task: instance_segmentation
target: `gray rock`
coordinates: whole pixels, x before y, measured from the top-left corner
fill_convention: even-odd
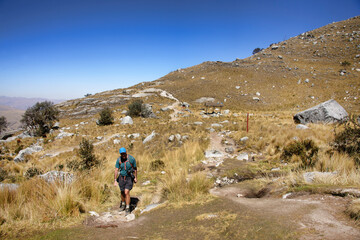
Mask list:
[[[182,102],[181,105],[183,107],[188,108],[191,106],[186,102]]]
[[[187,135],[185,135],[181,137],[181,140],[184,141],[189,139],[189,136]]]
[[[260,101],[260,98],[256,97],[253,97],[253,100],[258,101],[256,102]]]
[[[145,209],[140,212],[141,214],[145,212],[152,211],[150,210],[154,209],[163,204],[164,203],[159,204],[158,203],[154,204],[151,204],[147,206],[146,207]]]
[[[204,123],[202,122],[194,122],[194,125],[202,125]]]
[[[133,124],[133,121],[131,117],[130,116],[126,116],[121,119],[121,124],[124,125],[128,124],[131,125]]]
[[[230,110],[227,109],[223,111],[223,114],[226,115],[230,114]]]
[[[215,128],[219,128],[223,127],[223,125],[216,123],[210,125],[212,126],[210,127]]]
[[[74,174],[66,172],[60,171],[56,171],[54,170],[38,176],[43,179],[47,182],[49,183],[62,182],[69,184],[73,182],[74,180]]]
[[[128,138],[133,138],[133,139],[141,137],[140,136],[140,134],[138,133],[135,133],[127,135]]]
[[[223,153],[220,152],[216,150],[207,150],[209,151],[205,151],[205,158],[219,158],[223,157]]]
[[[169,142],[174,142],[175,138],[174,134],[173,136],[172,134],[168,139]]]
[[[309,129],[309,127],[305,125],[301,124],[298,124],[296,127],[296,129],[302,129],[300,130]]]
[[[155,118],[157,117],[154,112],[153,113],[152,106],[149,104],[142,104],[141,109],[141,116],[145,118]]]
[[[180,141],[181,139],[181,135],[179,134],[175,134],[175,139],[176,137],[177,141]]]
[[[55,139],[63,139],[65,137],[70,137],[74,136],[74,133],[62,132],[58,134]]]
[[[294,115],[293,119],[294,119],[295,123],[307,124],[308,123],[314,123],[321,122],[326,123],[343,122],[348,120],[348,114],[344,108],[334,100],[330,100],[316,106],[306,110],[298,113]]]
[[[155,131],[154,131],[143,140],[143,144],[144,144],[151,141],[152,140],[153,140],[156,135]]]
[[[236,159],[242,161],[248,161],[249,159],[249,157],[247,153],[242,153],[238,155]]]
[[[163,113],[164,112],[170,111],[170,108],[169,107],[165,107],[160,109]]]
[[[115,145],[120,144],[120,140],[119,139],[115,139],[114,141],[113,139],[113,142]]]
[[[209,97],[202,97],[196,100],[195,101],[195,102],[200,103],[210,102],[214,102],[215,100],[215,98]]]
[[[96,139],[100,141],[104,138],[102,136],[100,136],[96,137]]]
[[[14,158],[14,162],[21,162],[25,160],[25,156],[28,155],[32,154],[33,153],[38,152],[43,150],[43,147],[42,147],[38,145],[34,145],[20,151],[16,157]]]
[[[250,139],[249,138],[249,137],[245,136],[246,137],[242,137],[240,140],[241,142],[245,142]]]
[[[273,50],[275,50],[279,48],[279,46],[277,45],[272,45],[271,48]]]
[[[227,147],[226,149],[225,147],[225,152],[230,154],[234,153],[234,149],[231,147]]]
[[[19,184],[9,183],[11,184],[5,183],[0,183],[0,190],[9,189],[7,190],[13,191],[17,190],[17,189],[19,186]]]

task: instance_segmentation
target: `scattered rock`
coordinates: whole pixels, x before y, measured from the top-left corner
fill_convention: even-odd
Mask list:
[[[160,109],[163,113],[164,112],[170,111],[170,108],[169,107],[165,107]]]
[[[63,139],[65,137],[70,137],[74,136],[74,133],[62,132],[60,133],[59,133],[55,139]]]
[[[249,157],[247,153],[242,153],[238,155],[236,159],[242,161],[248,161],[249,159]]]
[[[96,137],[96,139],[100,141],[104,138],[102,136],[100,136]]]
[[[135,133],[127,135],[127,137],[131,139],[135,139],[140,137],[140,133]]]
[[[231,154],[235,153],[234,152],[234,149],[231,147],[227,147],[226,149],[225,147],[225,152]]]
[[[245,136],[246,137],[242,137],[240,140],[241,142],[245,142],[250,139],[249,138],[249,137]]]
[[[143,182],[142,185],[145,186],[150,184],[151,183],[148,179],[147,181]]]
[[[99,217],[100,215],[94,211],[89,211],[90,216],[92,216]]]
[[[69,184],[73,182],[74,180],[74,174],[66,172],[61,171],[57,171],[53,170],[54,171],[51,171],[41,175],[39,175],[39,177],[44,179],[45,181],[49,183],[62,182]]]
[[[17,190],[17,189],[19,186],[19,184],[9,183],[0,183],[0,190],[9,189],[7,190],[13,191]]]
[[[252,99],[258,102],[260,101],[260,98],[256,97],[252,97],[254,98]]]
[[[143,140],[143,144],[144,144],[152,140],[153,140],[153,139],[156,135],[155,131],[154,131]]]
[[[211,127],[214,128],[222,128],[223,126],[223,125],[216,123],[211,124]]]
[[[309,129],[309,127],[305,125],[301,124],[298,124],[296,127],[296,129],[302,129],[300,130]]]
[[[120,144],[120,140],[119,139],[115,139],[114,141],[113,139],[113,143],[116,145]]]
[[[343,122],[347,120],[348,120],[348,114],[344,108],[334,100],[330,100],[316,106],[306,110],[298,113],[294,115],[293,119],[294,119],[295,123],[299,123],[303,124],[312,123],[322,122],[326,123]]]
[[[157,117],[154,112],[153,113],[152,106],[149,104],[142,104],[141,109],[141,116],[145,118],[157,118]]]
[[[202,97],[196,100],[195,101],[195,102],[200,103],[210,102],[214,102],[215,100],[215,98],[207,97]]]
[[[209,151],[205,151],[205,158],[221,158],[223,157],[223,153],[220,152],[216,150],[207,150]]]
[[[124,125],[128,124],[131,125],[133,124],[133,121],[131,117],[130,116],[126,116],[121,119],[121,124]]]
[[[292,195],[292,193],[286,193],[288,194],[284,194],[282,197],[282,199],[287,199],[288,197]]]
[[[25,160],[25,156],[28,155],[33,154],[31,153],[39,152],[43,150],[43,147],[38,145],[34,145],[20,151],[16,157],[14,158],[14,162],[21,162]]]

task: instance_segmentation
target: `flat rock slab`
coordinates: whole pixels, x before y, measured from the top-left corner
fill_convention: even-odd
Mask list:
[[[105,212],[98,214],[97,215],[93,212],[92,216],[88,217],[84,222],[85,225],[99,228],[103,228],[118,227],[125,222],[129,222],[135,220],[136,216],[132,213],[126,216],[125,215],[125,211],[114,210],[114,211],[109,212]]]

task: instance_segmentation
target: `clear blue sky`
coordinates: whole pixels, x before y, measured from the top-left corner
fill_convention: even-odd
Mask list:
[[[82,97],[87,93],[93,93],[131,86],[140,82],[155,80],[176,69],[192,66],[205,61],[232,61],[238,58],[245,58],[251,55],[253,49],[257,47],[267,48],[271,43],[282,41],[306,31],[320,27],[335,21],[341,21],[360,14],[360,0],[311,0],[253,1],[217,0],[163,0],[41,0],[0,0],[0,96],[39,97],[58,99],[69,99]]]

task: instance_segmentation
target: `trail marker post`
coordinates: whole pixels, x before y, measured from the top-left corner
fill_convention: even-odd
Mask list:
[[[247,113],[247,133],[249,129],[249,113]]]

